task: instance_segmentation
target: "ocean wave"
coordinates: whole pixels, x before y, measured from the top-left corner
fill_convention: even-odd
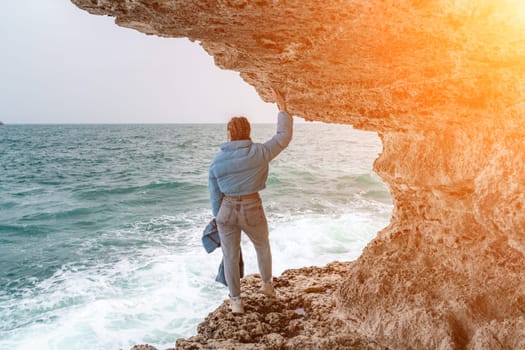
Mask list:
[[[15,191],[11,192],[11,196],[20,197],[24,197],[38,195],[45,193],[45,189],[41,187],[35,187],[31,188],[24,188],[23,190]],[[6,203],[2,203],[3,206]]]
[[[79,190],[75,191],[77,196],[82,199],[96,199],[103,197],[117,195],[124,195],[138,193],[143,193],[150,190],[157,191],[186,190],[184,191],[198,191],[199,189],[208,188],[203,184],[198,184],[187,182],[165,182],[161,183],[155,182],[144,185],[138,185],[123,187],[113,187],[99,188],[91,190]]]
[[[147,342],[161,348],[169,347],[175,339],[193,334],[198,323],[209,311],[227,297],[227,289],[213,281],[221,258],[220,252],[206,254],[200,243],[201,232],[210,215],[205,209],[196,212],[159,217],[130,224],[125,228],[105,232],[100,236],[84,241],[80,253],[82,260],[62,265],[49,277],[22,288],[14,295],[0,300],[0,306],[4,311],[0,317],[0,343],[13,349],[24,349],[41,344],[48,344],[48,349],[129,348],[134,344]],[[323,265],[334,260],[351,260],[356,258],[364,246],[386,222],[379,222],[375,216],[361,213],[329,216],[319,215],[292,215],[284,217],[269,215],[270,233],[274,264],[274,276],[287,269],[310,265]],[[247,273],[257,273],[256,253],[244,234],[242,242]]]
[[[62,210],[51,212],[47,212],[32,214],[28,214],[21,217],[20,220],[21,222],[34,221],[40,221],[59,220],[72,219],[80,217],[92,217],[94,221],[97,214],[102,213],[108,209],[106,205],[102,204],[97,206],[89,207],[85,207],[75,208],[67,210]]]
[[[50,233],[55,229],[51,226],[47,225],[41,225],[19,224],[0,224],[0,231],[4,240],[9,240],[10,242],[10,237],[23,237],[32,236],[45,235]]]
[[[214,270],[218,263],[218,258],[204,257],[205,252],[189,252],[176,254],[157,250],[155,254],[132,254],[121,256],[117,261],[84,268],[72,265],[65,265],[53,275],[25,292],[19,300],[12,298],[1,305],[4,311],[0,317],[1,340],[3,345],[11,343],[11,349],[25,349],[38,344],[48,344],[49,348],[66,349],[105,348],[111,349],[125,348],[154,335],[154,343],[167,345],[177,338],[192,333],[197,320],[206,315],[211,303],[218,304],[222,297],[213,279]]]

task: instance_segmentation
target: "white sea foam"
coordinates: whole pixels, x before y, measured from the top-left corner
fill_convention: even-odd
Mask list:
[[[149,343],[160,348],[172,347],[176,339],[196,334],[196,325],[227,296],[227,289],[214,281],[221,255],[220,250],[208,255],[200,244],[200,227],[192,227],[172,234],[154,230],[150,233],[152,245],[139,249],[130,249],[128,253],[114,252],[120,256],[113,263],[105,262],[93,266],[65,265],[51,277],[39,283],[18,301],[12,301],[6,312],[13,312],[12,317],[23,317],[27,325],[6,331],[1,337],[2,344],[7,350],[36,348],[43,349],[126,349],[137,343]],[[335,260],[354,260],[363,248],[387,222],[386,208],[381,218],[357,212],[329,217],[323,216],[306,216],[282,218],[269,217],[275,276],[287,269],[313,265],[321,266]],[[257,273],[255,252],[245,235],[243,245],[247,273]],[[126,234],[131,236],[144,234],[144,228],[153,222],[134,224]],[[168,227],[170,222],[179,221],[181,217],[162,217],[152,220],[157,226]]]
[[[5,332],[1,343],[9,349],[26,349],[38,346],[42,349],[110,349],[127,348],[136,343],[147,342],[163,346],[173,345],[175,339],[195,332],[195,326],[211,309],[221,301],[221,288],[213,281],[214,273],[220,259],[218,255],[208,257],[202,248],[174,254],[167,250],[155,252],[146,251],[142,257],[138,251],[130,252],[134,256],[124,257],[113,265],[105,264],[81,270],[65,266],[51,277],[41,282],[16,305],[12,305],[13,317],[18,317],[14,312],[22,312],[26,317],[27,325]]]
[[[271,246],[272,244],[274,274],[278,275],[287,269],[313,265],[322,266],[335,260],[348,261],[356,259],[364,247],[387,223],[386,217],[379,218],[360,213],[334,215],[330,217],[322,216],[304,216],[288,221],[270,223],[271,231]],[[244,243],[248,262],[246,265],[250,272],[255,271],[255,253],[250,248],[248,240],[244,238]]]

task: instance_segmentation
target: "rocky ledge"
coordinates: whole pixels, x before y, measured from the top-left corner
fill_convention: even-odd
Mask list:
[[[258,293],[260,282],[259,275],[250,275],[242,280],[243,297],[246,312],[242,315],[233,315],[229,309],[227,300],[208,316],[198,327],[198,334],[188,339],[179,339],[176,343],[176,349],[185,350],[220,349],[269,350],[299,349],[366,350],[382,350],[386,348],[355,332],[352,326],[338,311],[334,292],[340,287],[352,263],[333,262],[325,267],[309,267],[285,271],[280,277],[273,279],[278,294],[277,298],[270,298]],[[156,350],[148,345],[139,345],[131,350]]]
[[[358,128],[376,131],[382,140],[383,149],[373,168],[390,188],[394,204],[391,222],[367,247],[356,263],[344,265],[340,284],[326,292],[335,304],[335,311],[324,317],[332,317],[338,336],[359,339],[398,349],[525,349],[525,105],[525,6],[522,0],[221,0],[214,1],[195,0],[71,0],[78,6],[94,14],[114,16],[118,25],[165,37],[186,37],[200,44],[214,59],[218,67],[234,70],[266,100],[271,99],[270,86],[276,86],[285,89],[290,113],[310,120],[351,124]],[[268,321],[256,338],[249,332],[231,334],[242,345],[244,341],[280,342],[277,329]],[[319,347],[323,339],[336,339],[317,335],[315,326],[305,321],[311,314],[307,310],[302,324],[307,330],[296,337]],[[220,341],[216,338],[227,327],[211,331],[212,315],[200,329],[200,340]],[[278,304],[294,317],[296,302],[293,298]],[[265,319],[261,314],[247,313],[237,326],[250,324],[250,314]]]

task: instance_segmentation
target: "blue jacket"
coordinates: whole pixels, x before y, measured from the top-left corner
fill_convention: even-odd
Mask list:
[[[201,239],[204,247],[207,253],[213,252],[216,248],[220,247],[220,238],[215,218],[213,218],[203,231],[203,234]]]
[[[260,191],[265,188],[269,168],[268,164],[273,159],[283,150],[287,147],[291,140],[293,131],[293,119],[286,111],[281,111],[278,115],[277,132],[271,139],[264,143],[254,143],[250,140],[243,140],[227,142],[221,145],[221,150],[212,161],[209,170],[209,186],[213,215],[216,216],[220,207],[223,195],[236,196],[249,194]]]

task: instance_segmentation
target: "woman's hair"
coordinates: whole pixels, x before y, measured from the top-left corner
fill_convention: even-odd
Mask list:
[[[251,130],[249,121],[246,117],[240,116],[242,117],[234,117],[229,121],[227,125],[227,129],[229,133],[231,141],[244,140],[250,140],[250,132]]]

